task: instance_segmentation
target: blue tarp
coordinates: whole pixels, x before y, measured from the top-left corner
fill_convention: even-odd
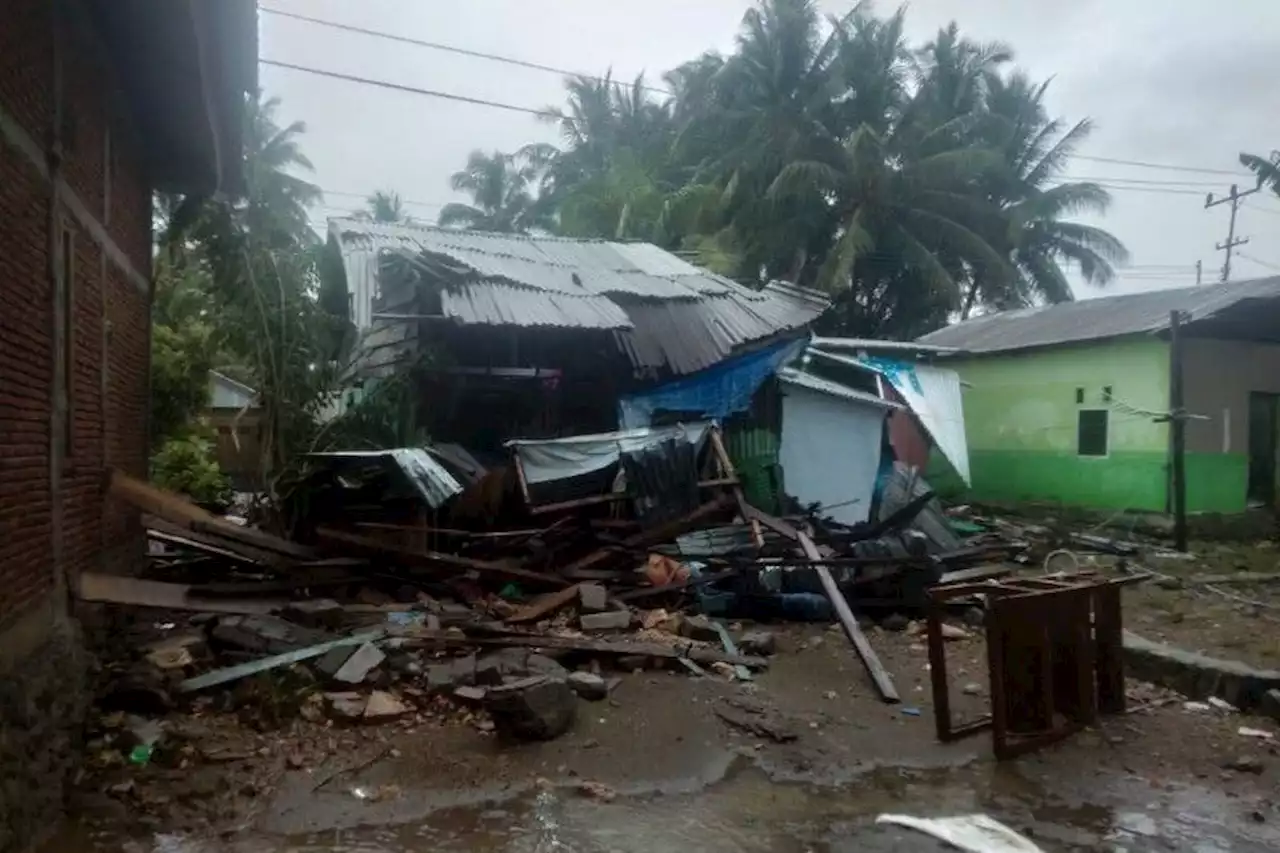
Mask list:
[[[649,426],[656,412],[662,410],[695,413],[697,417],[722,420],[734,413],[747,410],[753,395],[760,386],[783,365],[795,359],[808,344],[807,338],[780,342],[764,349],[733,358],[689,376],[619,401],[619,421],[621,429],[632,429]]]

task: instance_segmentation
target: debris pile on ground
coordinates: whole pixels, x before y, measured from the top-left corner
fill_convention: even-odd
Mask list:
[[[206,511],[174,495],[113,471],[110,493],[141,510],[150,544],[149,568],[138,578],[85,572],[76,589],[81,600],[104,603],[117,621],[100,696],[99,770],[158,766],[201,779],[199,768],[273,750],[263,734],[287,728],[310,744],[278,757],[283,768],[308,768],[344,750],[338,740],[363,742],[365,732],[446,722],[467,725],[505,741],[555,739],[573,727],[579,703],[608,700],[619,673],[654,667],[748,683],[776,651],[775,637],[755,622],[837,622],[885,702],[899,700],[893,680],[861,628],[871,620],[900,629],[922,624],[930,589],[944,583],[978,583],[1001,577],[1038,556],[1044,542],[1031,531],[961,509],[947,514],[923,480],[897,465],[867,522],[849,527],[798,509],[774,515],[749,504],[715,425],[705,424],[540,442],[514,442],[507,464],[487,470],[459,448],[322,455],[280,515],[292,519],[287,536]],[[796,736],[789,722],[738,701],[715,711],[729,725],[780,741]],[[982,600],[958,600],[951,613],[971,628],[943,624],[944,638],[966,637],[982,628]],[[240,737],[188,737],[191,727],[235,718]],[[1125,545],[1090,536],[1076,544],[1116,554]]]

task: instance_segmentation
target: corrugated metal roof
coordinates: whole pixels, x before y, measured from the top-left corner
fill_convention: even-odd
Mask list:
[[[705,298],[695,303],[677,302],[627,301],[622,302],[635,329],[615,333],[616,341],[635,365],[645,367],[667,366],[677,374],[691,373],[720,362],[741,345],[805,326],[822,313],[829,303],[815,292],[773,283],[760,291],[750,291],[758,299],[740,300],[736,294]]]
[[[441,292],[442,313],[464,324],[564,327],[626,330],[634,326],[624,310],[605,296],[577,297],[539,291],[498,282],[477,282],[462,288],[451,288]]]
[[[350,451],[308,454],[313,458],[333,461],[340,464],[343,460],[378,460],[384,462],[390,461],[399,469],[430,508],[438,508],[455,495],[462,491],[463,487],[451,473],[425,450],[420,448],[398,448],[381,451]]]
[[[464,324],[534,326],[614,330],[618,344],[637,368],[689,373],[718,363],[741,345],[807,326],[831,305],[822,293],[776,282],[758,291],[694,266],[653,245],[461,231],[420,225],[388,225],[361,220],[331,219],[330,232],[342,255],[349,286],[358,303],[377,292],[378,256],[383,252],[439,255],[475,273],[475,280],[441,289],[442,314]],[[356,304],[353,318],[359,327],[372,322],[372,314]]]
[[[542,290],[577,296],[624,294],[649,299],[693,299],[705,294],[724,294],[728,289],[720,277],[697,268],[650,244],[626,244],[604,241],[466,231],[414,224],[386,224],[354,219],[330,219],[330,233],[337,240],[344,258],[386,251],[435,254],[447,257],[475,271],[479,276]],[[347,263],[348,276],[377,274],[367,262],[357,268]]]
[[[1168,328],[1170,312],[1176,310],[1190,314],[1190,322],[1205,320],[1245,300],[1280,298],[1280,276],[1243,282],[1211,285],[1091,299],[1049,306],[1008,311],[976,318],[935,331],[918,339],[920,343],[955,348],[974,353],[989,353],[1163,331]]]
[[[851,402],[863,404],[888,410],[899,410],[904,408],[896,403],[802,371],[792,368],[783,368],[778,375],[783,384],[802,388],[842,399]]]

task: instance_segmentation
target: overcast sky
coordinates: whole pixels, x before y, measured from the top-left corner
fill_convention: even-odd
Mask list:
[[[1098,128],[1081,155],[1241,172],[1236,156],[1242,150],[1263,154],[1280,147],[1280,0],[915,0],[908,9],[908,34],[918,44],[954,18],[973,39],[1001,39],[1015,48],[1019,65],[1039,78],[1053,77],[1049,107],[1069,121],[1091,116]],[[656,75],[710,48],[729,51],[748,0],[266,0],[261,6],[593,74],[613,68],[616,76]],[[327,191],[324,214],[333,215],[362,205],[359,197],[384,187],[401,193],[414,217],[433,222],[440,204],[456,199],[447,182],[473,148],[510,151],[530,141],[557,142],[556,130],[530,115],[402,93],[262,66],[261,86],[283,101],[281,118],[308,124],[302,146],[316,166],[315,181]],[[1068,175],[1113,182],[1114,207],[1100,222],[1128,244],[1133,259],[1113,293],[1193,284],[1195,261],[1203,260],[1206,281],[1216,280],[1223,258],[1213,245],[1226,237],[1228,205],[1203,209],[1203,192],[1226,193],[1231,176],[1136,167],[1081,159],[1072,164]],[[562,81],[550,74],[327,28],[263,13],[261,57],[535,108],[562,103]],[[1258,194],[1242,206],[1236,232],[1253,240],[1236,258],[1232,280],[1280,273],[1280,198]],[[824,0],[825,10],[841,14],[853,5],[847,0]]]

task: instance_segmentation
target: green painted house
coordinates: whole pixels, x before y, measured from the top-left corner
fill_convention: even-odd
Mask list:
[[[1235,513],[1254,505],[1277,505],[1277,449],[1280,418],[1280,277],[1097,299],[986,315],[923,336],[918,343],[946,349],[946,363],[957,370],[964,384],[963,404],[974,499],[1000,501],[1052,501],[1087,507],[1167,512],[1169,503],[1171,365],[1169,335],[1171,311],[1182,313],[1185,409],[1190,416],[1186,432],[1187,505],[1189,511]]]

